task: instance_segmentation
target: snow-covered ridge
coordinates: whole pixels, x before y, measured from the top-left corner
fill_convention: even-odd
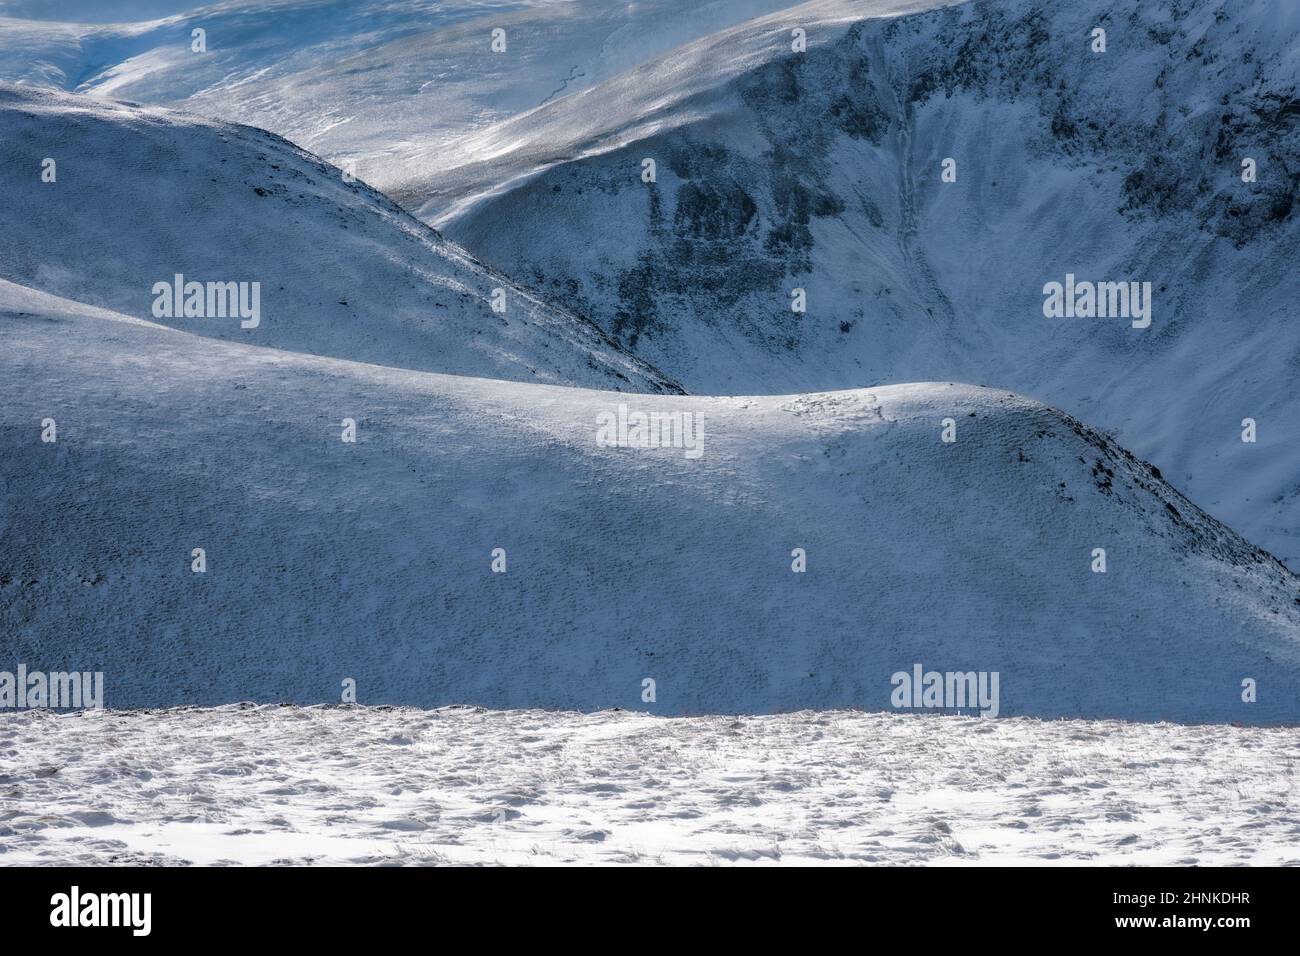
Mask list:
[[[1151,4],[1122,0],[1057,3],[1009,0],[879,17],[889,6],[809,4],[708,37],[584,92],[473,135],[464,167],[437,171],[406,199],[476,254],[583,315],[695,393],[795,392],[893,382],[955,379],[1007,387],[1046,400],[1113,434],[1214,514],[1293,565],[1300,560],[1300,458],[1290,437],[1300,412],[1294,303],[1299,300],[1296,154],[1300,153],[1300,12],[1284,0]],[[1043,287],[1072,275],[1086,281],[1151,282],[1154,302],[1151,328],[1135,330],[1127,321],[1045,318]],[[791,52],[790,27],[808,29],[808,52]],[[1255,444],[1240,441],[1248,417],[1260,426]],[[1106,29],[1106,52],[1092,52],[1092,30]],[[656,182],[641,181],[644,159],[656,160]],[[807,314],[791,312],[795,289],[804,290]],[[955,182],[942,181],[945,159],[954,161]],[[1241,179],[1246,159],[1254,162],[1255,182]]]
[[[10,657],[31,669],[103,671],[108,707],[260,701],[335,702],[350,677],[362,702],[643,709],[658,713],[755,712],[846,706],[889,710],[893,674],[913,668],[1000,673],[1000,715],[1091,716],[1192,721],[1292,722],[1300,708],[1300,613],[1296,576],[1181,497],[1154,470],[1071,417],[1004,391],[932,383],[794,396],[723,398],[629,395],[396,370],[215,340],[63,303],[8,285],[0,287],[0,429],[4,445],[0,625]],[[679,448],[601,447],[598,418],[622,402],[639,411],[690,413],[703,425],[704,455],[692,460]],[[1258,680],[1258,703],[1242,702],[1242,679]],[[357,422],[357,443],[340,441],[345,417]],[[57,442],[41,442],[44,418],[57,421]],[[792,572],[793,549],[805,549],[807,571]],[[206,571],[192,571],[192,549],[205,549]],[[1096,548],[1106,549],[1107,572],[1093,573]],[[492,572],[495,548],[505,549],[506,572]],[[656,681],[655,702],[643,701],[646,678]],[[958,441],[940,441],[947,417]]]
[[[635,66],[602,83],[549,102],[458,138],[455,142],[456,161],[430,165],[424,173],[390,184],[387,191],[435,226],[459,220],[485,200],[509,188],[516,188],[553,166],[608,154],[627,145],[697,124],[726,123],[726,115],[734,105],[734,83],[790,53],[796,27],[809,51],[827,47],[865,19],[879,22],[948,5],[942,0],[810,0],[709,34]],[[821,116],[811,111],[806,118],[810,124],[821,123]]]
[[[400,367],[637,391],[678,390],[676,386],[620,348],[590,323],[551,306],[481,263],[369,187],[268,132],[160,110],[15,86],[0,86],[0,278],[214,337]],[[187,283],[246,283],[258,295],[259,315],[247,321],[213,310],[198,316],[179,313],[155,286]]]

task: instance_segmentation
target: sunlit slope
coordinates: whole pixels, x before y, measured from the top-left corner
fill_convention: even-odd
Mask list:
[[[50,3],[33,0],[0,0],[0,79],[178,108],[268,129],[336,163],[352,159],[366,182],[388,192],[462,160],[465,151],[455,142],[465,134],[599,82],[677,46],[749,18],[789,6],[787,0],[639,0],[635,3],[610,3],[605,0],[459,0],[453,4],[434,0],[228,0],[215,4],[177,0],[102,0]],[[195,51],[195,30],[203,31],[203,50]]]
[[[347,677],[367,702],[649,709],[662,713],[769,712],[806,707],[888,708],[892,673],[918,665],[937,670],[999,672],[1001,714],[1259,722],[1293,722],[1300,707],[1300,615],[1296,577],[1180,496],[1152,469],[1074,419],[1009,392],[938,383],[764,398],[648,397],[408,372],[223,342],[123,319],[5,285],[0,330],[0,540],[0,627],[9,657],[34,669],[103,670],[110,707],[258,700],[337,701]],[[691,413],[701,449],[600,447],[598,425],[622,401],[632,411]],[[1242,703],[1242,679],[1258,681],[1258,703]],[[57,421],[57,443],[41,442],[43,419]],[[357,443],[340,441],[344,418],[357,422]],[[791,571],[793,549],[805,549],[807,572]],[[193,548],[205,549],[206,572],[192,572]],[[1093,573],[1095,548],[1106,549],[1107,572]],[[491,571],[495,548],[505,549],[505,573]],[[642,702],[644,680],[655,680],[655,703]],[[946,418],[958,440],[940,441]]]

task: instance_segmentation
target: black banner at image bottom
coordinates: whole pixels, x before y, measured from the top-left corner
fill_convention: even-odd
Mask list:
[[[761,882],[751,872],[741,881],[699,875],[643,875],[624,885],[607,875],[594,885],[580,872],[571,871],[572,884],[466,870],[331,868],[0,868],[0,909],[11,945],[31,937],[77,937],[78,941],[238,943],[242,941],[340,944],[350,939],[373,942],[377,934],[416,933],[460,917],[476,921],[497,910],[506,918],[489,922],[489,933],[533,938],[562,919],[601,931],[645,932],[664,916],[664,900],[688,886],[690,903],[671,914],[721,939],[762,938],[779,922],[791,931],[813,919],[826,926],[826,907],[842,912],[845,900],[880,925],[976,926],[1002,940],[1033,939],[1046,930],[1078,937],[1163,937],[1185,941],[1193,935],[1226,944],[1260,929],[1278,932],[1291,922],[1283,910],[1294,886],[1294,874],[1283,869],[1077,868],[872,868]],[[723,905],[738,895],[750,906]]]

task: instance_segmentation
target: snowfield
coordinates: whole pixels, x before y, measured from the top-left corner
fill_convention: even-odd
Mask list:
[[[1275,865],[1300,863],[1300,733],[1293,729],[888,715],[838,711],[747,717],[658,718],[627,713],[242,706],[62,716],[40,713],[0,717],[0,864],[699,864],[1074,864]]]
[[[101,4],[0,0],[0,79],[181,108],[274,131],[334,162],[356,161],[358,175],[562,311],[589,319],[654,368],[662,387],[714,394],[791,393],[912,381],[958,380],[1014,389],[1069,411],[1155,464],[1206,510],[1295,568],[1300,566],[1300,466],[1288,426],[1299,415],[1294,304],[1300,298],[1293,158],[1300,146],[1300,8],[1288,0],[1193,0],[1175,5],[1111,0],[945,4],[934,0],[695,0],[458,3],[229,0],[211,7],[168,1]],[[1157,295],[1152,329],[1135,333],[1124,322],[1044,320],[1041,287],[1069,273],[1090,281],[1150,280]],[[286,246],[327,282],[329,295],[306,297],[316,312],[345,327],[357,319],[364,264],[329,283],[348,255],[321,256],[297,240]],[[237,185],[292,186],[259,166]],[[529,377],[505,358],[470,374]],[[806,290],[809,313],[794,318],[788,297],[794,287]],[[408,318],[439,298],[399,296]],[[641,160],[658,160],[656,188],[640,183]],[[190,52],[190,30],[208,30],[208,52]],[[1092,28],[1108,29],[1107,53],[1089,50]],[[491,29],[507,30],[507,52],[490,53]],[[791,29],[806,30],[808,53],[790,52]],[[1257,443],[1239,441],[1243,418],[1259,423]],[[553,382],[534,347],[518,356]],[[55,267],[37,285],[66,295]],[[957,182],[940,182],[943,159],[957,160]],[[1240,181],[1245,157],[1257,163],[1257,181]]]

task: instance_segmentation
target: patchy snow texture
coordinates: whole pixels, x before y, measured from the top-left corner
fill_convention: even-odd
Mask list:
[[[26,714],[0,718],[0,864],[654,864],[1080,864],[1271,865],[1300,863],[1300,741],[1296,731],[1087,721],[998,720],[829,712],[747,717],[658,718],[636,714],[230,706],[142,713]]]

